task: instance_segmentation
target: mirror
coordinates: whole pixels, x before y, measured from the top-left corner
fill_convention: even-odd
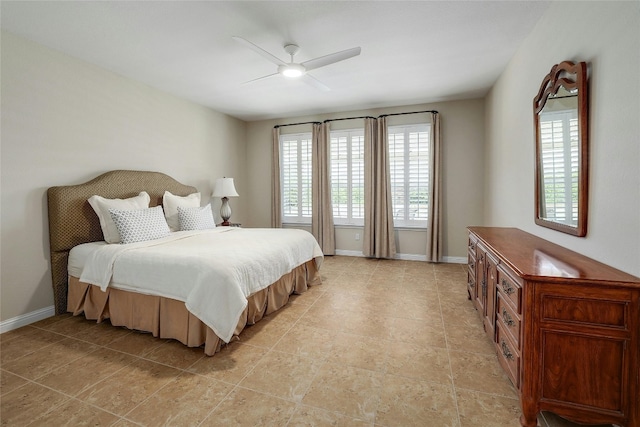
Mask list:
[[[587,226],[588,162],[588,117],[587,64],[582,62],[576,64],[566,61],[552,67],[550,72],[544,79],[537,95],[534,99],[534,119],[536,138],[536,211],[535,220],[536,224],[580,237],[586,236]]]

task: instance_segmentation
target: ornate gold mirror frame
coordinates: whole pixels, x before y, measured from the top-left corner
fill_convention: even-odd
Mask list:
[[[536,148],[535,171],[535,224],[573,235],[582,237],[586,235],[588,211],[588,172],[589,166],[588,143],[588,106],[587,63],[581,62],[576,64],[566,61],[552,67],[550,73],[546,75],[533,102]]]

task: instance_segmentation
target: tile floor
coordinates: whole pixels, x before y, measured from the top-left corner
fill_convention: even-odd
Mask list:
[[[178,343],[75,317],[61,315],[0,335],[1,376],[0,415],[1,426],[111,425],[121,427],[138,425],[213,426],[402,426],[517,427],[520,413],[516,393],[500,367],[471,302],[466,299],[466,265],[437,265],[407,261],[379,261],[339,256],[326,258],[322,271],[324,283],[293,299],[287,307],[245,330],[238,341],[233,342],[214,357],[205,357],[202,349],[190,349]],[[541,425],[570,426],[556,417],[540,418]]]

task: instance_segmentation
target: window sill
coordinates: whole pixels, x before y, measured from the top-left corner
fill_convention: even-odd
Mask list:
[[[427,227],[413,226],[398,226],[393,228],[398,231],[418,231],[425,232],[427,231]]]
[[[405,226],[397,226],[393,229],[399,231],[419,231],[426,232],[427,228],[426,227],[422,227],[416,226],[417,227]],[[345,224],[336,224],[333,226],[337,229],[363,229],[365,225]]]
[[[423,227],[415,226],[417,227],[405,226],[396,226],[393,230],[400,231],[411,231],[426,232],[428,227]],[[347,224],[335,224],[333,228],[340,229],[363,229],[364,227],[363,225]],[[283,221],[282,226],[285,227],[310,227],[313,225],[310,223],[295,223],[293,222],[285,223]]]

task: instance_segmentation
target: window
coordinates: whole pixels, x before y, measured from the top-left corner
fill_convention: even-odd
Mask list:
[[[311,158],[312,136],[310,132],[301,134],[280,135],[280,153],[282,204],[282,223],[311,223],[312,205],[312,179]]]
[[[333,212],[334,224],[343,224],[363,225],[364,221],[364,129],[344,131],[332,131],[330,135],[330,169]]]
[[[428,214],[429,164],[430,125],[426,124],[419,125],[395,126],[388,128],[390,175],[391,181],[392,205],[394,222],[395,226],[406,227],[427,227]]]
[[[426,228],[428,215],[429,166],[430,136],[431,125],[427,124],[395,126],[388,128],[390,175],[394,226]],[[332,131],[330,135],[330,175],[334,224],[339,225],[364,225],[364,129],[359,129],[340,131]],[[312,137],[311,133],[280,135],[282,209],[283,223],[311,223],[312,213],[312,174],[311,163]]]
[[[545,190],[544,199],[546,219],[572,225],[577,225],[578,213],[578,123],[576,110],[566,110],[546,113],[540,116],[540,125],[542,176]]]

